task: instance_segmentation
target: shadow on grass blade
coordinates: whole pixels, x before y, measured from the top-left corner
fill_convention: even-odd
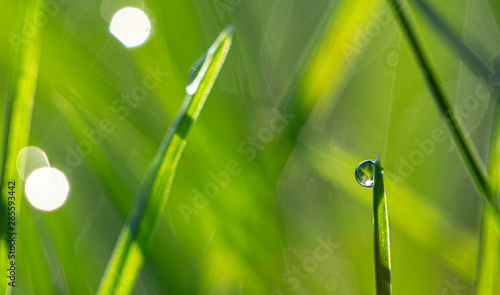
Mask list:
[[[196,61],[189,75],[189,84],[186,89],[187,95],[177,116],[171,125],[156,154],[149,166],[139,188],[130,212],[123,227],[98,289],[98,294],[130,294],[144,262],[144,254],[156,228],[159,220],[164,211],[177,166],[186,144],[186,138],[192,125],[197,119],[201,111],[229,51],[232,41],[234,26],[228,26],[221,33],[213,44],[203,56],[203,58]]]

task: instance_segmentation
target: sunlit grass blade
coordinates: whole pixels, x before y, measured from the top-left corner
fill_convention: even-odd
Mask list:
[[[376,282],[376,294],[379,295],[392,294],[391,273],[390,246],[388,213],[387,210],[387,203],[384,185],[383,172],[379,155],[375,160],[373,190],[373,233],[375,270]]]
[[[219,36],[207,52],[205,60],[201,65],[197,62],[195,67],[196,75],[190,75],[190,83],[186,89],[188,94],[176,118],[170,127],[155,156],[148,168],[139,188],[131,210],[123,227],[100,284],[98,294],[130,294],[144,261],[145,252],[165,207],[177,166],[185,146],[187,135],[192,125],[197,119],[208,96],[229,51],[232,42],[233,26],[228,26]]]
[[[4,123],[5,129],[2,140],[2,162],[1,177],[0,228],[0,269],[5,271],[5,275],[0,276],[0,294],[10,294],[13,288],[7,284],[11,281],[6,274],[6,270],[9,269],[11,260],[8,254],[9,253],[7,239],[11,238],[11,230],[7,222],[8,202],[9,196],[7,186],[9,182],[15,182],[15,208],[16,224],[19,217],[22,195],[22,182],[16,170],[16,159],[18,154],[21,149],[28,145],[35,94],[37,83],[41,49],[41,28],[38,26],[32,26],[37,14],[41,11],[42,4],[40,0],[34,0],[28,2],[26,9],[25,26],[30,26],[31,34],[22,45],[20,52],[20,56],[14,79],[14,87],[12,96],[7,98],[7,104]]]
[[[492,209],[491,212],[495,219],[497,224],[500,224],[500,207],[494,199],[487,175],[485,167],[480,163],[477,151],[467,138],[460,125],[443,90],[433,69],[425,54],[415,31],[411,25],[409,18],[404,8],[399,0],[387,0],[400,27],[407,39],[412,50],[436,105],[458,149],[461,156],[468,168],[468,172],[471,174],[473,181],[481,196]]]

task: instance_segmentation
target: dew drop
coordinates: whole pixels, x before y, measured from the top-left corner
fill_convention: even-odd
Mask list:
[[[374,180],[374,176],[375,162],[372,160],[367,160],[362,162],[357,166],[357,167],[355,171],[355,176],[356,180],[361,186],[366,187],[373,187]]]
[[[186,91],[188,95],[194,95],[196,92],[204,74],[204,72],[200,74],[200,73],[203,69],[203,65],[205,64],[205,60],[207,59],[207,52],[206,52],[201,56],[199,57],[191,67],[188,76],[188,86],[186,87]],[[204,68],[205,72],[207,68]]]

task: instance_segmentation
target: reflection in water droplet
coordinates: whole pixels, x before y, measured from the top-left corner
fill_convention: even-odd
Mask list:
[[[375,164],[373,160],[368,160],[361,162],[357,167],[355,173],[355,177],[358,183],[363,186],[366,187],[371,187],[373,186],[374,178],[374,172]]]
[[[51,211],[57,209],[65,203],[68,195],[70,186],[64,173],[54,168],[40,168],[30,174],[26,181],[25,188],[25,193],[28,200],[35,208],[46,211]]]
[[[37,147],[29,146],[22,149],[19,153],[17,157],[16,164],[17,170],[21,178],[24,180],[35,170],[39,168],[50,167],[49,161],[44,151]]]
[[[110,28],[110,32],[127,47],[135,47],[144,43],[149,36],[151,29],[151,24],[146,14],[140,9],[132,7],[126,7],[116,12],[111,21]]]

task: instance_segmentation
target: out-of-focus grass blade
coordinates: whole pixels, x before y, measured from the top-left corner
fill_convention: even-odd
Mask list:
[[[500,249],[500,239],[495,227],[495,220],[492,215],[491,208],[485,207],[483,210],[483,214],[481,234],[481,247],[479,257],[476,284],[476,295],[486,295],[495,294],[495,290],[499,289],[495,286],[498,284],[500,276],[500,259],[499,255]]]
[[[373,192],[373,231],[374,253],[376,284],[376,294],[381,295],[392,294],[391,273],[390,248],[389,227],[386,196],[384,185],[383,172],[379,155],[375,161]]]
[[[476,283],[476,294],[481,295],[494,294],[494,290],[498,290],[498,285],[500,281],[500,236],[496,230],[495,219],[489,207],[485,207],[483,210],[481,236],[481,247],[479,253],[478,265]],[[499,163],[500,159],[500,104],[497,103],[495,113],[495,122],[493,129],[491,141],[489,165],[490,171],[490,178],[494,192],[496,192],[497,200],[500,194],[500,167]]]
[[[8,285],[9,279],[6,271],[10,266],[10,261],[8,253],[9,246],[7,239],[11,238],[9,227],[7,221],[8,198],[9,196],[7,187],[9,182],[15,182],[15,202],[16,224],[19,217],[22,194],[22,185],[21,180],[16,170],[16,159],[18,154],[21,149],[28,145],[35,94],[37,82],[41,50],[41,27],[32,25],[36,16],[40,12],[42,5],[41,0],[28,1],[24,26],[30,26],[30,38],[26,38],[21,49],[15,80],[15,84],[12,97],[6,97],[7,104],[4,124],[6,128],[3,137],[2,148],[2,152],[1,187],[0,218],[0,268],[6,273],[0,276],[0,294],[10,294],[13,288]]]
[[[189,84],[186,90],[188,94],[176,118],[169,129],[145,175],[137,193],[131,210],[123,227],[100,284],[98,294],[130,294],[144,261],[144,252],[155,231],[160,217],[164,210],[173,180],[176,168],[186,144],[186,138],[191,126],[195,122],[199,115],[229,51],[233,36],[233,26],[228,26],[219,36],[207,52],[204,61],[201,65],[197,62],[193,70],[197,72],[196,76],[190,74]]]
[[[409,18],[400,0],[387,0],[388,3],[392,10],[394,16],[398,22],[403,33],[406,37],[412,50],[436,105],[464,161],[481,196],[491,208],[492,216],[496,219],[496,223],[500,225],[500,207],[494,199],[491,188],[484,165],[481,165],[476,150],[465,135],[457,119],[433,69],[425,54],[414,29],[411,25]]]

